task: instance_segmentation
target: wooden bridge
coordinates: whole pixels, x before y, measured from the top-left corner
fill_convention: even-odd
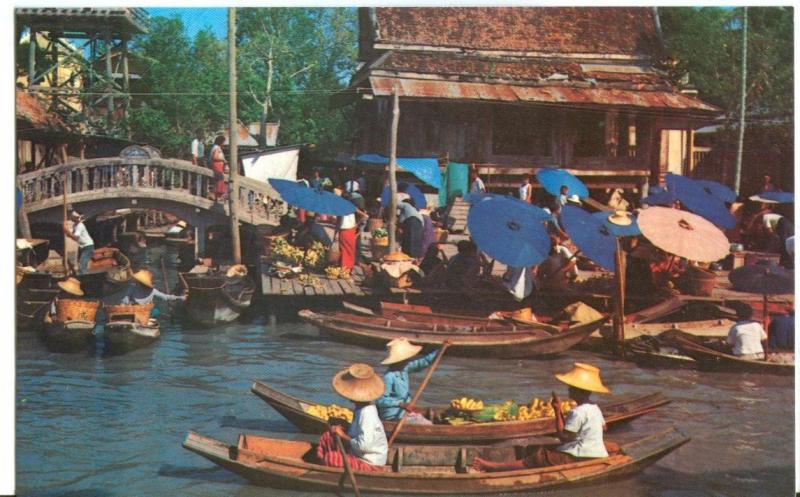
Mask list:
[[[191,162],[173,159],[134,157],[111,157],[76,161],[23,174],[17,176],[17,183],[23,194],[25,209],[31,222],[62,222],[63,193],[66,189],[68,204],[88,218],[113,210],[126,208],[155,209],[171,213],[204,231],[205,227],[226,222],[229,215],[228,203],[216,203],[210,193],[215,181],[213,171],[209,168],[194,166]],[[240,222],[255,225],[277,225],[280,217],[287,209],[277,192],[265,183],[240,176],[237,179],[237,192],[229,192],[237,203]]]

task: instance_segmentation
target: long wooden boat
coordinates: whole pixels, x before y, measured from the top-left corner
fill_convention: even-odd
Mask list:
[[[679,347],[683,353],[693,358],[699,369],[727,371],[739,371],[785,375],[794,375],[794,364],[781,363],[758,360],[745,359],[708,347],[692,336],[676,336],[672,339]]]
[[[94,335],[95,321],[78,320],[62,321],[52,320],[49,314],[45,314],[44,321],[44,340],[49,348],[61,351],[76,351],[86,348],[94,339]]]
[[[50,288],[42,289],[37,288],[23,289],[18,289],[17,297],[15,309],[17,325],[18,329],[35,329],[42,326],[44,317],[50,308],[51,303],[55,297],[59,292],[59,290]]]
[[[101,298],[109,294],[119,291],[129,280],[131,268],[130,260],[118,249],[110,247],[96,248],[88,265],[86,273],[77,275],[81,283],[81,287],[87,297]]]
[[[192,273],[179,273],[188,291],[188,295],[185,304],[187,316],[193,321],[203,326],[211,326],[236,320],[244,310],[250,306],[255,289],[253,281],[248,275],[233,277],[228,277],[224,275],[212,275]]]
[[[126,351],[150,345],[158,339],[160,335],[160,328],[158,322],[154,322],[147,324],[141,324],[131,320],[114,320],[105,323],[105,338],[106,348],[113,351],[118,352]]]
[[[546,329],[525,327],[497,330],[468,326],[415,323],[381,317],[372,317],[338,312],[320,313],[305,309],[298,313],[300,318],[316,326],[333,339],[365,347],[384,348],[387,342],[396,338],[404,337],[420,345],[438,347],[446,340],[452,342],[448,353],[453,355],[504,358],[533,358],[559,354],[579,343],[602,325],[608,318],[572,327],[560,333],[552,333]]]
[[[690,441],[689,437],[672,428],[620,446],[606,458],[591,459],[573,464],[499,472],[477,472],[471,468],[476,455],[491,460],[506,460],[519,457],[523,447],[435,446],[398,445],[391,448],[384,471],[372,472],[353,471],[361,492],[421,495],[444,494],[456,495],[473,494],[490,494],[541,490],[589,484],[604,480],[632,475]],[[316,463],[316,446],[310,442],[275,439],[247,434],[240,434],[237,445],[230,445],[189,431],[182,446],[243,477],[253,483],[273,487],[312,491],[337,491],[344,472],[344,468],[328,467]]]
[[[431,444],[494,444],[509,440],[553,434],[554,418],[548,417],[533,420],[517,421],[501,421],[485,423],[468,423],[456,425],[444,424],[423,425],[419,424],[405,424],[398,436],[398,441],[402,443]],[[305,411],[315,403],[296,398],[279,391],[260,381],[254,381],[250,390],[305,433],[322,434],[327,428],[327,421]],[[650,412],[670,402],[660,392],[645,395],[624,397],[600,406],[606,423],[611,426],[632,420]],[[387,433],[393,432],[397,423],[393,421],[384,421],[384,426]],[[447,407],[432,407],[435,412],[444,412]],[[421,410],[426,411],[428,407],[420,406]]]

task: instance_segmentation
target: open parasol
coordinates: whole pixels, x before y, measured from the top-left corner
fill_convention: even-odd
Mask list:
[[[659,186],[654,186],[649,189],[648,196],[642,199],[642,204],[653,205],[671,206],[677,199],[674,194]]]
[[[509,197],[495,197],[473,204],[470,208],[467,221],[470,234],[481,251],[507,265],[514,267],[526,267],[538,264],[547,257],[550,247],[550,240],[541,218],[537,213],[534,206]]]
[[[720,260],[728,255],[730,247],[729,242],[722,231],[709,221],[698,215],[682,210],[663,207],[650,207],[640,212],[637,219],[639,228],[644,236],[654,245],[668,253],[694,261],[711,263]]]
[[[270,185],[278,191],[285,202],[293,206],[322,214],[341,216],[354,213],[356,208],[351,202],[343,198],[319,188],[312,188],[300,183],[294,181],[271,178],[269,180]]]
[[[763,192],[756,195],[749,197],[750,200],[758,202],[767,203],[794,203],[794,194],[790,192]]]
[[[710,221],[721,228],[730,229],[736,227],[736,220],[722,201],[705,189],[697,182],[687,177],[671,173],[667,173],[665,177],[668,189],[681,203],[688,210]]]
[[[609,271],[615,271],[616,265],[615,259],[616,241],[615,236],[602,220],[579,207],[567,204],[563,207],[561,213],[561,220],[565,230],[575,244],[586,257]]]
[[[737,195],[734,191],[725,185],[711,180],[694,180],[697,184],[703,188],[706,192],[720,200],[727,203],[732,203],[736,201]]]
[[[602,221],[608,229],[613,235],[618,237],[637,236],[641,234],[635,216],[628,212],[624,211],[609,212],[607,211],[601,211],[591,214],[595,217]]]
[[[400,186],[405,184],[406,188],[405,193],[407,193],[413,201],[417,209],[422,209],[427,207],[427,201],[424,194],[417,186],[412,183],[404,182],[398,182],[398,192]],[[381,194],[381,206],[385,208],[390,205],[391,190],[389,185],[385,185]]]
[[[563,169],[557,168],[542,168],[535,173],[538,181],[546,191],[552,195],[557,197],[560,193],[561,186],[566,186],[568,189],[567,195],[576,195],[581,199],[587,198],[590,195],[588,189],[584,183],[571,173]]]

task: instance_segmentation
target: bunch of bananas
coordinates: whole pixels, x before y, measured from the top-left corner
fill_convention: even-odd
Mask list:
[[[353,412],[346,408],[333,404],[329,406],[321,405],[313,405],[305,409],[305,412],[326,421],[330,418],[334,417],[344,419],[349,422],[352,422],[353,416]]]
[[[303,250],[289,244],[285,239],[280,238],[275,241],[271,254],[273,258],[279,260],[296,265],[302,264],[305,254]]]
[[[548,417],[554,417],[555,413],[553,408],[549,402],[543,401],[537,398],[533,398],[530,405],[524,405],[520,407],[517,416],[516,420],[531,420]],[[561,411],[565,414],[571,409],[577,405],[576,401],[572,400],[561,401],[560,407]]]
[[[306,250],[302,263],[307,269],[316,270],[320,269],[327,259],[327,251],[324,245],[319,242],[313,242],[310,248]]]
[[[462,399],[453,399],[450,404],[453,409],[460,410],[466,410],[470,411],[477,410],[481,410],[484,408],[484,404],[482,400],[477,400],[465,397],[460,398]]]
[[[325,268],[326,276],[331,279],[350,279],[350,269],[348,268],[336,266],[329,266]]]
[[[320,281],[318,277],[313,275],[305,274],[301,274],[297,279],[305,286],[312,286],[316,288],[321,288],[322,286]]]

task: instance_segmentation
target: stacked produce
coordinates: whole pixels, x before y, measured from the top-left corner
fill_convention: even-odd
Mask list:
[[[350,269],[348,268],[336,266],[330,266],[325,268],[325,272],[327,277],[331,279],[350,279]]]
[[[462,399],[453,399],[450,404],[452,408],[457,409],[455,410],[471,411],[484,409],[484,405],[483,401],[473,399],[465,397],[460,398]]]
[[[327,420],[330,418],[339,418],[344,419],[349,422],[352,422],[353,412],[346,408],[333,404],[328,406],[322,405],[313,405],[305,409],[305,412],[321,419]]]
[[[313,242],[310,248],[306,250],[303,262],[304,267],[310,270],[321,270],[325,263],[327,258],[327,251],[324,245],[319,242]]]
[[[285,239],[280,238],[275,241],[271,254],[273,259],[295,265],[299,265],[303,262],[305,255],[304,251],[302,249],[295,247],[288,243]]]
[[[549,401],[533,398],[529,404],[519,405],[513,401],[509,400],[499,404],[486,404],[482,401],[464,397],[450,401],[450,405],[454,415],[449,417],[450,422],[463,422],[464,414],[472,421],[481,422],[504,421],[524,421],[554,417],[555,413]],[[561,413],[566,413],[578,404],[573,400],[565,400],[560,402]]]

